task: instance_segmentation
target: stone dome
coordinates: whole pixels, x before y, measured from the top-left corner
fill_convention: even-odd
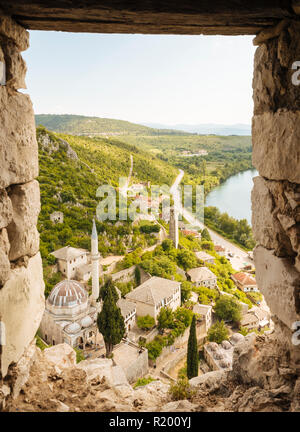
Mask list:
[[[230,338],[230,342],[235,345],[236,344],[240,341],[244,339],[244,336],[242,334],[238,333],[234,333]]]
[[[78,333],[81,329],[81,326],[76,322],[72,323],[71,323],[64,328],[65,331],[69,334],[74,334]]]
[[[88,294],[84,288],[82,284],[74,280],[63,280],[54,286],[47,300],[49,304],[58,307],[72,307],[87,302],[88,298]]]
[[[221,345],[222,345],[222,347],[226,350],[230,349],[231,347],[232,349],[232,345],[226,340],[224,340]]]
[[[85,328],[90,327],[93,323],[93,321],[91,317],[89,316],[84,317],[81,321],[81,326]]]

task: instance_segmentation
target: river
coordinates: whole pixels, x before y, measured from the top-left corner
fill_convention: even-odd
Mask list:
[[[219,186],[213,189],[206,197],[205,206],[215,206],[222,212],[227,212],[229,216],[233,217],[236,219],[247,219],[247,220],[251,226],[251,192],[253,185],[252,178],[258,175],[258,173],[254,168],[253,170],[248,170],[229,177],[226,181]]]

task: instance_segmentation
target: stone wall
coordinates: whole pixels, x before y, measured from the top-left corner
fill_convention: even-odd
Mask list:
[[[292,343],[293,323],[300,321],[300,85],[293,84],[292,77],[296,70],[292,68],[294,62],[300,61],[300,26],[299,22],[286,22],[279,26],[280,32],[270,33],[267,38],[257,37],[255,42],[263,40],[255,53],[253,86],[254,114],[252,126],[253,142],[253,164],[258,169],[260,176],[254,179],[254,188],[252,192],[252,222],[254,234],[257,244],[254,253],[257,283],[274,315],[279,344],[283,344],[298,377],[300,373],[300,347]]]
[[[0,320],[5,325],[6,341],[0,359],[0,378],[7,375],[9,368],[18,362],[33,339],[38,328],[44,309],[44,285],[42,273],[42,265],[39,249],[39,235],[36,227],[38,215],[40,210],[40,197],[39,184],[35,179],[38,174],[38,149],[35,132],[34,114],[29,96],[18,91],[22,88],[26,88],[25,82],[26,66],[20,53],[29,47],[29,35],[27,31],[12,20],[0,13],[0,61],[6,64],[6,86],[0,86],[0,236]]]

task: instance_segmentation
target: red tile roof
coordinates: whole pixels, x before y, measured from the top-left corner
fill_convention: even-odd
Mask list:
[[[242,285],[247,285],[245,286],[251,285],[256,286],[256,280],[252,276],[247,273],[241,272],[231,275],[233,276],[231,277]]]

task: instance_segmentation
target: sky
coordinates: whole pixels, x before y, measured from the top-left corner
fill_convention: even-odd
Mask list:
[[[145,35],[88,34],[30,31],[30,48],[23,53],[28,69],[26,81],[27,85],[26,93],[30,94],[36,114],[76,114],[120,119],[140,123],[161,123],[169,125],[181,123],[190,124],[210,123],[229,124],[243,123],[250,124],[253,109],[252,94],[252,79],[254,48],[252,44],[253,37]]]

